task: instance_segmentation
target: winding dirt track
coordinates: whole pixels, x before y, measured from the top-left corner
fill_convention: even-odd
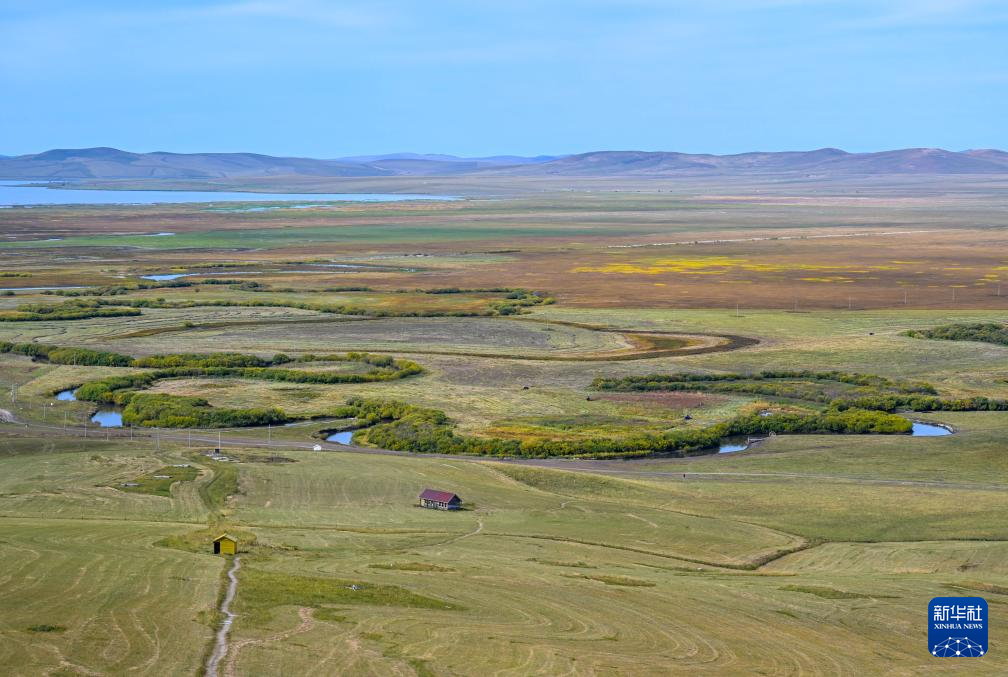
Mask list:
[[[228,636],[231,626],[236,615],[229,609],[236,594],[238,582],[237,573],[240,568],[240,557],[236,556],[230,569],[227,574],[229,581],[228,587],[220,606],[220,611],[224,616],[216,637],[214,649],[207,662],[205,673],[206,677],[218,677],[218,669],[220,662],[228,653]]]
[[[502,322],[525,322],[570,327],[596,332],[621,335],[632,347],[592,353],[530,355],[456,350],[437,350],[418,348],[405,348],[400,352],[411,355],[438,355],[513,360],[592,362],[638,360],[731,351],[759,344],[759,340],[749,337],[734,335],[623,329],[577,322],[532,317],[508,318],[491,318],[482,316],[476,319],[496,319]],[[313,318],[296,320],[219,322],[181,326],[162,327],[131,332],[108,337],[114,339],[121,339],[205,329],[244,326],[284,325],[362,322],[389,319],[373,317],[360,317],[348,318],[343,316],[334,318]],[[661,344],[670,339],[682,340],[682,345],[672,346]]]

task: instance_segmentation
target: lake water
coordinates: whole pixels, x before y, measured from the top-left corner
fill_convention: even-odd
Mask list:
[[[221,276],[244,275],[258,275],[263,273],[260,271],[219,271],[215,272],[179,273],[143,275],[141,279],[156,281],[169,281],[192,276]],[[282,273],[288,271],[278,271]]]
[[[289,193],[260,193],[221,191],[114,190],[90,190],[65,187],[51,188],[24,185],[30,180],[0,180],[0,207],[24,206],[102,204],[133,205],[240,202],[300,202],[304,205],[287,205],[307,207],[323,201],[380,202],[423,200],[453,200],[458,198],[437,195],[360,193],[343,194]],[[172,233],[160,233],[155,235],[167,236]]]
[[[181,273],[177,274],[154,274],[141,276],[141,279],[156,281],[169,281],[194,275],[190,273]]]
[[[941,425],[930,424],[914,421],[911,436],[943,436],[952,434],[953,431]]]
[[[329,435],[326,439],[326,441],[333,442],[346,445],[351,444],[353,433],[353,431],[347,431],[343,432],[339,432]]]
[[[99,411],[92,416],[91,421],[94,423],[98,423],[100,427],[122,427],[123,425],[121,412],[107,410],[103,411]]]
[[[59,401],[76,401],[77,399],[73,390],[65,390],[57,393],[56,398]]]

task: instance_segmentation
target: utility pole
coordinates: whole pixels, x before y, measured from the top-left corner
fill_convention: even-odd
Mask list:
[[[740,317],[740,305],[737,301],[736,306],[736,316],[737,318]]]
[[[218,450],[222,449],[221,448],[221,432],[219,429],[218,434]]]
[[[67,426],[68,412],[64,410],[64,418],[63,427],[64,431],[66,430]]]
[[[850,295],[848,298],[848,310],[852,310],[852,298]]]

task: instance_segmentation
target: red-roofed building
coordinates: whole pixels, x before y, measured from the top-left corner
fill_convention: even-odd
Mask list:
[[[462,502],[459,496],[453,493],[449,492],[431,489],[425,489],[419,497],[421,507],[432,509],[447,510],[456,510],[461,509]]]

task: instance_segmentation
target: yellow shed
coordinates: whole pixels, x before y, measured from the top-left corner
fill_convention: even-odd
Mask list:
[[[237,551],[237,540],[229,535],[223,534],[213,540],[213,550],[214,554],[234,555]]]

